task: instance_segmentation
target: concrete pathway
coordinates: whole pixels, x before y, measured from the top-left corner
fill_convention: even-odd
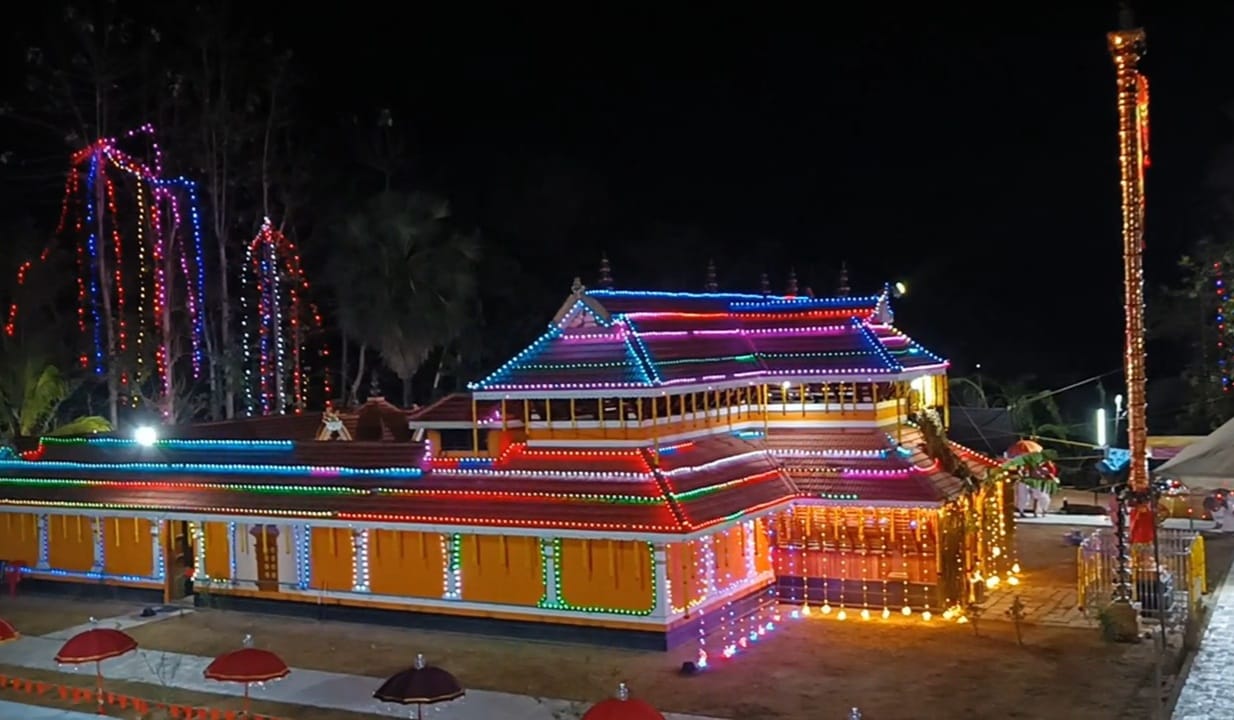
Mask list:
[[[1187,674],[1172,716],[1173,720],[1208,720],[1218,718],[1234,718],[1234,693],[1230,692],[1231,684],[1230,674],[1234,665],[1234,579],[1228,574],[1209,609],[1210,619],[1199,649]]]
[[[1061,525],[1085,527],[1111,527],[1112,523],[1107,515],[1076,515],[1057,513],[1050,513],[1043,517],[1032,517],[1016,518],[1016,524],[1035,525]],[[1192,529],[1198,531],[1210,531],[1214,529],[1213,521],[1191,520],[1183,518],[1170,518],[1163,521],[1163,527],[1173,529]]]
[[[0,701],[0,720],[96,720],[98,716],[80,712],[28,705],[4,701]]]
[[[389,717],[409,717],[409,708],[378,702],[371,695],[384,679],[294,668],[287,678],[262,686],[253,686],[251,694],[254,699],[283,703],[336,709]],[[243,685],[208,681],[202,673],[212,658],[140,649],[135,653],[101,663],[104,677],[222,695],[241,696]],[[433,706],[431,715],[436,720],[564,720],[578,717],[590,705],[481,690],[468,690],[466,696],[454,702]],[[0,664],[72,673],[73,669],[58,666],[53,659],[69,630],[43,637],[26,637],[0,646]],[[714,718],[665,713],[666,720],[718,720]],[[97,627],[114,627],[126,618],[100,619]],[[23,719],[45,717],[23,713],[11,717]],[[49,718],[78,718],[76,714],[45,716]],[[0,720],[10,717],[0,705]],[[160,615],[148,621],[175,616],[170,613]],[[92,677],[92,667],[79,671]]]

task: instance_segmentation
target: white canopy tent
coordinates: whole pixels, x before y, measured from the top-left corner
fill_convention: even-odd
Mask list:
[[[1176,455],[1152,471],[1155,476],[1178,480],[1193,490],[1209,490],[1234,488],[1234,418],[1202,439],[1184,448]]]

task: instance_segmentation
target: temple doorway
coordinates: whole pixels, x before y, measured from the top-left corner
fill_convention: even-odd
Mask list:
[[[278,529],[275,525],[258,525],[251,528],[250,533],[253,537],[257,572],[257,587],[260,592],[277,592],[279,588]]]
[[[162,530],[165,541],[166,562],[165,583],[165,594],[167,601],[172,602],[194,595],[193,578],[195,567],[195,528],[187,521],[172,520],[164,523]]]

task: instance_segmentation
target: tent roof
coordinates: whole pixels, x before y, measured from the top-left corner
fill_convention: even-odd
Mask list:
[[[1214,479],[1234,479],[1234,420],[1233,418],[1201,440],[1184,448],[1171,459],[1154,470],[1155,475],[1178,479],[1186,482],[1191,478]]]

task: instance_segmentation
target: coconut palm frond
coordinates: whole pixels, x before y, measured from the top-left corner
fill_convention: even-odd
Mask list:
[[[56,412],[69,393],[69,385],[55,366],[48,365],[37,371],[32,364],[27,366],[25,375],[24,392],[20,412],[20,434],[26,436],[41,434],[53,420]]]
[[[69,421],[56,427],[45,434],[52,437],[75,436],[109,432],[113,429],[110,422],[106,418],[99,416],[84,416]]]

